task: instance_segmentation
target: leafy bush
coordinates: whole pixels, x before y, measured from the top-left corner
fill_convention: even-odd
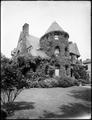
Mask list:
[[[47,83],[44,82],[46,81],[39,81],[39,87],[44,88],[48,88],[49,86],[48,87]]]
[[[79,83],[81,83],[83,85],[88,84],[90,82],[83,80],[85,79],[78,79]]]
[[[60,77],[58,80],[58,87],[69,87],[79,85],[78,81],[76,79],[69,77]]]
[[[31,88],[39,88],[40,87],[38,81],[33,81],[30,85]]]
[[[46,79],[44,80],[48,87],[58,87],[58,81],[57,80],[53,78],[48,78],[50,79]]]
[[[31,88],[46,88],[59,87],[65,87],[78,86],[80,82],[77,81],[79,80],[69,77],[62,77],[58,78],[54,79],[56,78],[48,78],[44,80],[36,81],[31,81],[29,79],[30,83],[29,81],[30,87]]]
[[[83,82],[88,83],[89,83],[89,76],[84,66],[77,65],[73,67],[73,74],[77,80],[78,78],[79,82],[81,79],[81,82],[85,83]]]
[[[31,88],[37,88],[37,87],[41,88],[45,88],[58,87],[58,81],[56,79],[50,78],[46,78],[48,79],[37,81],[30,81],[29,79],[30,83],[29,81],[30,87]]]
[[[4,105],[13,103],[16,98],[20,93],[23,89],[25,87],[29,86],[28,83],[28,82],[25,77],[22,73],[20,69],[20,67],[18,63],[18,62],[15,61],[11,59],[6,58],[2,58],[1,63],[1,82],[0,80],[1,86],[1,96],[0,101],[1,99],[1,104]],[[7,112],[10,113],[10,111],[7,107],[6,105]]]

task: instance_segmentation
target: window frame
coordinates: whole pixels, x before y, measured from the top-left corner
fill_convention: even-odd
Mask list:
[[[59,35],[54,35],[54,39],[57,40],[59,40]]]

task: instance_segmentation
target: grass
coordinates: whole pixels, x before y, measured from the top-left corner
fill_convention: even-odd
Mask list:
[[[76,91],[76,90],[71,91],[72,94],[73,92],[72,96],[76,98],[83,99],[81,100],[89,101],[90,103],[91,99],[91,90],[87,89],[83,89],[85,90],[80,90]]]
[[[79,103],[73,103],[72,105],[72,103],[68,105],[64,105],[60,107],[61,113],[61,115],[59,112],[59,115],[55,113],[47,111],[44,111],[43,117],[40,118],[75,118],[79,116],[85,115],[86,114],[90,114],[91,112],[91,107],[90,106],[86,106]],[[62,113],[63,111],[63,115]]]
[[[24,90],[17,98],[13,105],[10,106],[10,109],[14,111],[14,115],[10,116],[8,116],[8,118],[13,119],[17,119],[22,118],[20,119],[26,118],[24,119],[29,119],[34,118],[32,119],[41,118],[65,118],[77,116],[80,116],[80,113],[86,114],[90,114],[91,112],[91,106],[90,108],[91,100],[91,92],[90,88],[78,87],[69,87],[67,88],[35,88]]]

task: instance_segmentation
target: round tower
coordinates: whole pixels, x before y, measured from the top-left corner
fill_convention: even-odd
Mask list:
[[[68,75],[70,74],[69,70],[70,72],[70,67],[69,52],[69,41],[68,43],[69,34],[62,29],[56,22],[53,22],[45,34],[41,37],[40,42],[40,46],[43,51],[45,51],[46,54],[51,57],[54,56],[55,56],[58,62],[58,65],[55,65],[56,70],[59,72],[59,73],[56,72],[57,77],[58,76],[64,75]],[[59,70],[57,70],[57,66],[59,66],[58,69]]]

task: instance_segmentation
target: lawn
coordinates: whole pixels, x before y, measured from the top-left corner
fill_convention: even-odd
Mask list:
[[[75,86],[76,87],[60,88],[36,88],[26,89],[22,91],[15,101],[15,102],[11,107],[12,110],[14,110],[14,114],[13,114],[10,116],[8,116],[8,119],[33,119],[40,118],[38,119],[49,118],[73,118],[80,117],[86,115],[90,115],[91,111],[91,90],[90,88]]]

